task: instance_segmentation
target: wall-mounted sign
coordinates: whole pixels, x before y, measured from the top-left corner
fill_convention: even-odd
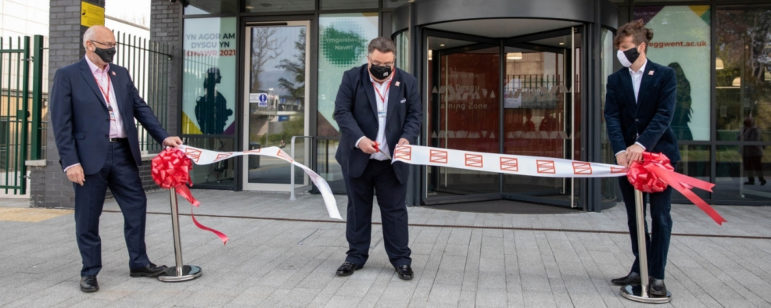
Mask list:
[[[105,9],[102,7],[83,1],[81,3],[81,25],[86,27],[90,27],[94,25],[104,25],[105,21]]]

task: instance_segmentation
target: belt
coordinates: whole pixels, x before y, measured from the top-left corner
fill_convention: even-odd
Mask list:
[[[127,142],[127,138],[109,138],[109,142],[115,142],[113,143],[122,142]]]

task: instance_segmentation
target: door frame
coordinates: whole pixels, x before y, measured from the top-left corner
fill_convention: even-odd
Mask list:
[[[241,111],[242,123],[238,138],[240,142],[240,149],[244,151],[249,150],[249,107],[250,73],[249,65],[251,62],[251,28],[258,26],[305,26],[305,35],[306,39],[305,50],[305,88],[303,114],[304,118],[303,129],[306,135],[311,135],[311,108],[311,100],[311,75],[313,71],[311,50],[313,37],[313,17],[299,17],[287,19],[245,21],[240,28],[242,36],[240,41],[243,45],[243,53],[240,58],[240,68],[239,76],[241,83],[239,88],[241,100],[239,107]],[[242,159],[239,169],[241,174],[240,178],[242,190],[267,191],[280,191],[287,192],[292,189],[291,184],[261,183],[249,183],[249,165],[248,160]],[[311,143],[306,141],[302,149],[306,158],[305,165],[312,165],[311,148]],[[301,185],[308,185],[309,181],[308,176],[302,176]],[[287,143],[287,153],[291,154],[288,149],[291,143]]]
[[[528,44],[527,42],[545,38],[549,38],[559,34],[571,33],[573,34],[585,32],[584,24],[578,24],[570,27],[506,38],[493,38],[433,29],[422,26],[418,26],[421,40],[419,52],[423,66],[421,74],[421,83],[425,84],[424,91],[424,99],[427,104],[432,101],[432,84],[428,84],[428,73],[434,69],[428,65],[428,37],[437,37],[474,42],[478,44],[490,44],[499,46],[499,54],[501,58],[499,70],[499,87],[498,91],[499,107],[499,152],[503,151],[504,122],[503,115],[504,84],[505,70],[505,47],[515,45],[530,45],[552,51],[550,47]],[[565,186],[570,191],[569,201],[550,199],[541,197],[503,192],[503,174],[499,174],[499,186],[498,193],[483,193],[448,196],[429,196],[428,192],[430,181],[428,170],[433,167],[425,166],[421,171],[420,203],[427,205],[431,205],[464,202],[473,202],[495,200],[508,200],[529,202],[569,207],[574,208],[576,199],[578,198],[575,179],[564,179],[570,183]],[[566,56],[565,62],[566,77],[570,73],[570,81],[573,86],[570,91],[574,97],[576,83],[574,79],[576,62],[583,64],[583,57],[575,57],[575,51],[576,47],[583,49],[586,36],[582,35],[581,41],[572,41],[572,47],[562,48],[567,51],[566,55],[572,57],[569,68]],[[571,106],[571,123],[564,123],[564,125],[571,125],[570,146],[570,158],[576,160],[575,139],[578,135],[575,126],[576,117],[575,112],[575,100],[567,99]],[[425,143],[430,146],[431,128],[424,126]],[[423,122],[428,124],[428,119],[435,116],[425,111]],[[580,65],[582,76],[585,70],[584,65]],[[583,88],[586,83],[580,81],[579,85]],[[428,111],[428,105],[423,109]],[[440,56],[435,53],[433,57]]]

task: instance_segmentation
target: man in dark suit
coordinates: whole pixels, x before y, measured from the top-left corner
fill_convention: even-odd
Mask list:
[[[406,186],[408,178],[408,165],[399,162],[392,164],[390,158],[397,145],[416,143],[420,128],[422,108],[416,80],[413,76],[395,67],[395,44],[387,38],[377,37],[370,42],[368,48],[368,63],[345,72],[336,98],[334,116],[340,128],[341,137],[336,156],[337,161],[341,165],[348,196],[346,235],[349,247],[345,261],[335,273],[339,276],[346,276],[363,267],[367,260],[371,237],[371,220],[373,197],[375,190],[382,219],[384,245],[390,261],[401,279],[410,280],[413,276],[410,256],[406,202]]]
[[[610,142],[619,165],[628,166],[631,162],[641,160],[643,151],[666,154],[674,166],[680,159],[676,138],[670,126],[674,112],[676,100],[676,78],[673,69],[649,61],[646,56],[646,49],[653,36],[652,30],[645,28],[642,19],[626,24],[619,28],[613,43],[618,50],[617,57],[624,67],[608,77],[605,107],[605,119]],[[667,292],[664,282],[665,267],[672,226],[672,220],[670,215],[672,187],[668,187],[664,192],[647,194],[650,203],[651,231],[650,235],[646,234],[646,243],[650,276],[649,295],[654,296],[666,296]],[[630,272],[627,276],[611,280],[616,285],[640,284],[635,212],[634,189],[625,177],[620,177],[619,182],[626,209],[633,253],[636,257]]]
[[[137,131],[133,119],[138,120],[154,139],[166,146],[177,146],[183,142],[177,136],[168,136],[148,105],[139,95],[126,69],[110,63],[115,53],[116,40],[112,32],[104,26],[93,26],[85,32],[82,40],[87,54],[81,61],[57,70],[51,92],[51,120],[61,164],[68,179],[73,182],[75,193],[75,209],[76,237],[82,260],[80,289],[84,292],[95,292],[99,289],[96,277],[101,268],[101,240],[99,234],[99,220],[108,186],[119,205],[124,216],[124,235],[129,254],[130,277],[156,277],[167,268],[151,263],[146,253],[145,241],[146,197],[139,178],[138,167],[141,162]]]

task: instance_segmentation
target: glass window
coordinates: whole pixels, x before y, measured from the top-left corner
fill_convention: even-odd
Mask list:
[[[395,43],[397,48],[397,52],[396,59],[399,66],[404,71],[412,73],[410,65],[409,48],[410,48],[409,39],[409,31],[403,31],[396,35],[395,39]]]
[[[397,8],[408,3],[410,1],[408,0],[383,0],[383,7],[386,8]]]
[[[225,15],[237,14],[238,10],[238,0],[225,0],[219,1],[197,0],[189,0],[184,8],[184,15],[200,15],[202,14]]]
[[[692,6],[646,6],[634,8],[633,19],[641,18],[646,22],[646,26],[654,31],[654,36],[646,52],[650,60],[659,64],[671,67],[675,70],[677,79],[677,100],[673,120],[671,126],[678,140],[709,140],[710,122],[710,7],[706,5],[694,5]]]
[[[249,56],[245,61],[244,79],[248,86],[248,102],[244,102],[244,110],[249,112],[244,117],[243,124],[246,135],[242,138],[248,143],[248,149],[256,149],[275,146],[291,153],[291,139],[295,136],[307,136],[305,122],[306,104],[307,60],[306,56],[308,36],[307,30],[311,24],[307,21],[290,21],[286,25],[260,24],[246,27],[245,45]],[[247,174],[244,183],[246,188],[270,188],[270,184],[290,184],[291,165],[280,159],[267,157],[250,157],[243,171]],[[301,163],[307,163],[307,154],[304,139],[298,139],[293,158]],[[303,179],[303,172],[298,168],[294,168],[296,179]]]
[[[601,72],[601,91],[600,95],[604,109],[605,103],[605,99],[607,80],[607,76],[613,73],[613,69],[615,54],[613,44],[613,34],[610,30],[603,28],[601,32],[601,46],[600,50]],[[603,201],[613,201],[617,200],[618,182],[616,178],[603,178],[601,181],[601,192]],[[615,156],[611,148],[605,124],[604,116],[602,116],[601,134],[602,146],[602,162],[616,164]]]
[[[285,0],[246,0],[244,6],[245,12],[252,12],[256,13],[271,12],[302,11],[310,11],[315,10],[315,0],[293,0],[289,1]]]
[[[318,159],[318,165],[319,174],[327,180],[334,191],[339,192],[344,191],[340,166],[334,158],[338,142],[336,140],[339,136],[339,127],[333,117],[335,100],[344,72],[366,63],[367,49],[368,42],[378,36],[378,13],[346,13],[344,14],[322,14],[319,19],[318,92],[318,108],[317,133],[319,154]]]
[[[706,181],[710,181],[710,170],[711,164],[710,149],[710,145],[680,145],[679,149],[681,156],[681,161],[677,163],[675,171]],[[673,193],[673,203],[692,203],[678,193]],[[698,189],[691,190],[696,193],[699,197],[705,200],[710,200],[710,195],[708,192]]]
[[[347,13],[345,14],[331,14],[321,15],[319,19],[319,39],[318,106],[319,117],[318,122],[318,136],[339,136],[339,131],[337,124],[333,118],[334,102],[344,72],[348,70],[366,63],[367,49],[368,42],[378,36],[378,13]]]
[[[718,146],[716,154],[717,168],[713,199],[718,202],[727,202],[739,200],[746,201],[757,201],[766,204],[771,200],[771,184],[767,184],[765,174],[765,170],[769,170],[769,163],[771,160],[771,147],[765,147],[758,145],[747,145],[743,146]]]
[[[194,166],[190,173],[191,179],[194,186],[202,185],[207,188],[235,188],[234,166],[236,163],[236,159],[227,159],[216,163],[205,165],[198,165]],[[196,147],[218,151],[230,151],[235,149],[235,139],[230,137],[220,138],[198,135],[200,136],[189,136],[185,138],[186,144]],[[251,158],[256,156],[248,156]]]
[[[189,135],[205,134],[210,135],[234,135],[236,123],[234,114],[236,99],[235,93],[236,77],[236,17],[228,17],[224,18],[204,18],[184,19],[184,49],[182,127],[182,134]]]
[[[320,4],[322,10],[341,9],[377,9],[379,5],[378,0],[321,0]]]
[[[732,141],[765,142],[771,141],[770,131],[771,115],[771,24],[767,21],[771,20],[771,7],[754,7],[750,9],[731,8],[718,10],[715,30],[717,39],[715,65],[716,85],[715,89],[717,116],[717,140]],[[754,127],[759,131],[757,139],[749,140],[741,133],[746,127]]]

